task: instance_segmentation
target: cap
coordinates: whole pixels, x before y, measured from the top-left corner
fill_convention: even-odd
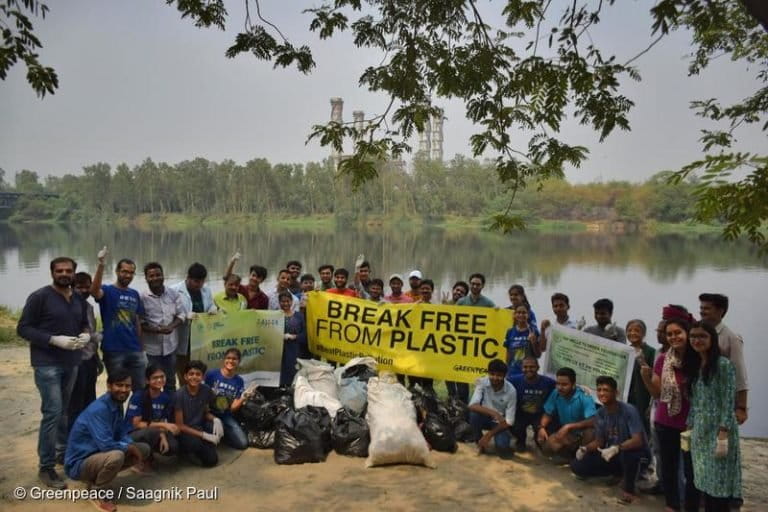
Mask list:
[[[387,282],[391,283],[394,279],[397,279],[401,281],[402,284],[403,280],[401,276],[401,275],[394,273],[396,274],[392,274],[389,278],[389,281]]]
[[[408,276],[410,280],[410,278],[414,278],[422,279],[422,273],[418,270],[414,270],[410,272]]]

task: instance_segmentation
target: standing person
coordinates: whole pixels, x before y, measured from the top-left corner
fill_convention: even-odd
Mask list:
[[[247,308],[264,310],[268,309],[269,303],[269,297],[260,288],[261,283],[267,278],[267,269],[259,265],[252,265],[249,270],[248,284],[245,286],[241,284],[238,287],[238,293],[243,295],[247,301]],[[230,259],[224,273],[224,280],[226,282],[240,258],[241,254],[238,250]]]
[[[300,279],[301,293],[302,297],[306,295],[309,292],[315,290],[315,277],[311,274],[307,273],[302,275]]]
[[[334,287],[325,291],[328,293],[342,295],[350,297],[358,297],[357,292],[353,289],[347,287],[347,283],[349,275],[348,269],[343,268],[337,268],[334,272]]]
[[[612,318],[614,307],[614,303],[609,299],[603,298],[596,301],[593,305],[596,324],[587,327],[583,330],[585,332],[621,343],[626,343],[626,335],[624,330],[620,327],[612,323]]]
[[[559,325],[576,329],[578,324],[569,317],[568,313],[570,308],[569,297],[563,293],[557,292],[551,296],[552,309],[557,323]],[[552,322],[548,319],[543,319],[541,326],[541,340],[540,344],[542,352],[546,351],[547,341],[549,338],[549,329]]]
[[[457,281],[453,286],[450,293],[448,292],[443,292],[442,304],[447,305],[455,305],[462,297],[466,296],[469,292],[469,286],[466,282],[462,281]]]
[[[546,400],[543,407],[544,413],[537,431],[537,441],[545,455],[559,455],[569,459],[573,458],[579,446],[590,443],[594,436],[594,417],[596,410],[593,398],[576,385],[576,374],[573,369],[565,367],[556,371],[556,388]]]
[[[318,272],[320,280],[320,283],[318,287],[318,291],[326,291],[329,289],[334,287],[333,278],[334,266],[329,264],[323,264],[318,268]]]
[[[293,298],[292,309],[295,312],[299,311],[300,307],[300,302],[296,295],[293,294],[289,289],[291,281],[291,272],[287,269],[283,269],[278,272],[278,277],[276,286],[276,290],[269,295],[269,310],[280,310],[279,295],[284,291],[288,291]]]
[[[82,348],[82,359],[78,367],[77,376],[71,395],[67,412],[68,422],[68,430],[70,430],[78,415],[92,402],[96,399],[96,382],[99,375],[103,372],[104,368],[98,353],[98,349],[102,334],[96,330],[96,322],[93,307],[87,300],[90,295],[90,289],[92,282],[90,274],[83,272],[77,272],[74,279],[74,289],[83,298],[86,308],[86,313],[90,335],[90,341]]]
[[[651,396],[642,379],[641,370],[643,363],[647,366],[652,362],[655,362],[656,350],[644,342],[647,328],[645,322],[639,319],[633,319],[628,322],[626,326],[626,335],[631,347],[635,350],[635,362],[633,366],[630,388],[628,394],[628,403],[634,406],[640,415],[647,436],[650,436],[650,412]]]
[[[165,385],[166,381],[166,373],[162,367],[150,362],[145,373],[146,381],[145,388],[131,396],[126,413],[126,420],[130,426],[130,436],[133,441],[146,443],[153,452],[166,456],[176,455],[178,451],[178,444],[177,437],[180,431],[176,424],[173,409],[173,393],[168,392]]]
[[[301,293],[301,287],[299,279],[300,275],[301,275],[302,265],[298,260],[292,260],[287,263],[285,268],[289,271],[291,279],[288,288],[291,293],[295,296],[299,296]]]
[[[306,347],[306,328],[304,318],[302,314],[292,309],[292,295],[289,291],[285,290],[279,293],[279,301],[280,307],[285,317],[284,336],[284,342],[281,362],[280,387],[288,387],[292,385],[296,372],[297,358],[308,354],[308,350]]]
[[[382,304],[386,302],[383,296],[384,283],[380,278],[375,278],[371,280],[368,290],[368,299],[378,304]]]
[[[514,376],[510,381],[516,390],[518,399],[514,424],[512,431],[516,439],[516,451],[522,452],[526,449],[527,427],[532,426],[535,441],[537,428],[541,423],[541,418],[543,414],[543,404],[556,388],[556,382],[549,377],[538,373],[540,368],[537,358],[530,356],[524,358],[522,362],[522,374]]]
[[[357,292],[358,297],[366,299],[369,298],[370,292],[370,286],[372,282],[371,275],[371,267],[369,261],[363,260],[356,269],[353,282],[349,287],[353,289]],[[363,259],[363,255],[360,255],[359,259]]]
[[[213,408],[213,414],[220,419],[223,425],[224,433],[223,438],[226,444],[237,450],[245,450],[248,446],[247,436],[234,415],[238,412],[244,402],[243,395],[245,385],[242,377],[236,373],[242,357],[240,350],[236,348],[229,348],[225,353],[221,368],[209,371],[205,377],[205,384],[211,388],[215,396]]]
[[[75,261],[67,257],[57,257],[50,262],[52,284],[32,292],[27,299],[17,326],[17,334],[30,343],[30,358],[34,373],[35,384],[40,394],[42,415],[38,435],[39,478],[45,485],[58,489],[66,489],[66,483],[55,470],[57,454],[63,454],[66,448],[67,436],[67,425],[66,414],[72,390],[76,380],[78,366],[82,360],[82,350],[90,340],[85,300],[71,288],[76,268]]]
[[[681,434],[685,429],[690,407],[688,388],[691,376],[696,374],[699,364],[697,354],[689,347],[688,338],[690,327],[687,321],[677,318],[666,321],[665,330],[669,349],[657,357],[653,367],[640,361],[643,381],[651,395],[658,400],[653,419],[661,457],[661,475],[666,505],[669,510],[681,510],[678,478],[681,455]],[[685,501],[691,507],[697,506],[698,497],[693,484],[689,457],[683,457],[686,480]]]
[[[411,298],[413,302],[417,302],[420,298],[420,284],[423,277],[421,272],[418,270],[414,270],[409,273],[408,278],[410,289],[404,293]]]
[[[507,372],[506,365],[500,359],[495,359],[489,362],[487,377],[479,378],[469,405],[470,421],[477,444],[479,453],[484,453],[493,438],[497,455],[503,458],[508,458],[511,454],[510,448],[511,430],[514,424],[517,399],[515,387],[504,378]],[[489,430],[484,435],[482,430]]]
[[[691,346],[700,358],[699,372],[693,377],[691,408],[687,422],[692,431],[690,442],[695,488],[703,494],[706,512],[730,511],[730,500],[741,498],[741,469],[738,424],[732,401],[736,387],[735,366],[725,357],[721,356],[718,344],[718,333],[713,325],[702,322],[693,323],[689,337]]]
[[[216,448],[224,434],[222,422],[210,412],[209,405],[214,397],[212,390],[202,382],[207,368],[203,361],[193,360],[186,363],[183,382],[186,382],[176,393],[174,401],[174,408],[175,422],[180,431],[179,440],[180,452],[196,456],[204,467],[214,467],[218,462],[218,456]]]
[[[729,306],[729,298],[723,294],[703,293],[699,296],[701,321],[714,327],[718,335],[718,342],[721,355],[729,359],[735,369],[736,381],[735,412],[737,420],[740,425],[744,423],[748,417],[747,401],[748,387],[746,368],[743,351],[743,340],[741,336],[730,329],[723,321]]]
[[[139,292],[129,287],[135,275],[136,265],[132,260],[125,258],[119,260],[116,266],[116,283],[112,285],[102,285],[105,259],[108,253],[105,246],[97,255],[98,263],[91,287],[91,293],[95,300],[99,303],[103,325],[103,338],[102,349],[107,373],[113,373],[119,368],[124,368],[131,376],[131,380],[135,392],[143,387],[147,358],[141,342],[141,334],[140,317],[145,315]]]
[[[459,299],[456,303],[456,305],[466,306],[487,307],[495,308],[496,307],[494,302],[481,293],[484,287],[486,280],[484,275],[480,273],[473,273],[469,279],[469,294]]]
[[[527,298],[524,287],[519,284],[513,284],[508,290],[508,294],[510,302],[510,306],[506,308],[514,310],[521,305],[525,305],[529,312],[529,323],[536,334],[539,335],[539,330],[536,315],[531,306]]]
[[[184,381],[185,369],[190,359],[190,345],[191,323],[196,315],[204,313],[215,313],[217,309],[213,299],[213,295],[210,289],[205,283],[207,276],[207,270],[205,266],[195,261],[188,269],[185,280],[169,287],[179,293],[182,299],[187,319],[178,329],[178,346],[176,352],[176,370],[180,388]]]
[[[419,292],[420,290],[420,297],[417,303],[426,304],[431,304],[434,290],[434,282],[430,279],[422,279],[420,282]],[[425,377],[417,377],[409,376],[409,384],[412,386],[418,384],[423,390],[435,394],[434,385],[434,379]]]
[[[248,309],[248,304],[246,297],[239,292],[241,284],[241,278],[238,274],[232,273],[224,280],[224,290],[214,295],[213,299],[218,310],[227,313]]]
[[[390,303],[396,304],[403,303],[411,303],[414,301],[412,297],[402,291],[403,283],[402,277],[398,274],[392,274],[389,279],[389,284],[391,292],[390,294],[385,296],[385,300]]]
[[[65,458],[65,471],[70,478],[86,482],[88,489],[101,490],[108,486],[122,469],[134,466],[141,468],[151,452],[147,444],[135,441],[128,435],[129,425],[125,420],[123,405],[131,392],[132,385],[130,373],[122,368],[117,368],[114,373],[108,375],[107,382],[108,391],[87,407],[76,421],[71,432]],[[110,500],[93,499],[93,502],[97,509],[108,512],[116,511],[118,507]]]
[[[570,466],[574,474],[581,477],[607,476],[612,475],[623,477],[621,485],[623,493],[619,500],[619,504],[630,504],[636,499],[635,490],[636,483],[643,465],[649,460],[650,456],[646,433],[636,409],[630,404],[620,402],[617,398],[617,381],[611,377],[601,376],[596,379],[597,396],[602,405],[595,415],[595,439],[579,448]]]
[[[522,366],[523,360],[527,357],[539,358],[541,354],[537,336],[529,322],[528,308],[522,304],[514,310],[514,326],[508,330],[505,337],[504,346],[506,349],[506,360],[508,367],[507,379],[511,380],[514,376],[522,374]]]
[[[165,390],[172,393],[176,388],[175,382],[176,352],[179,344],[178,335],[178,328],[186,321],[186,312],[183,300],[178,291],[164,286],[164,272],[162,266],[156,262],[149,262],[144,267],[144,274],[149,290],[142,293],[141,298],[144,309],[141,325],[142,329],[141,340],[147,355],[148,363],[157,365],[164,370],[166,378]]]

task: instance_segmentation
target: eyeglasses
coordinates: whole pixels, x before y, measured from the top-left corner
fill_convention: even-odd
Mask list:
[[[690,334],[689,337],[691,339],[703,339],[701,340],[709,339],[710,336],[707,334]]]

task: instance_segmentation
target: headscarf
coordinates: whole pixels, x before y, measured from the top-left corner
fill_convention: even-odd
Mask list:
[[[682,306],[676,305],[668,305],[663,307],[662,314],[662,319],[666,321],[674,319],[678,319],[686,321],[689,325],[693,323],[694,319],[693,315],[689,313],[687,309]]]

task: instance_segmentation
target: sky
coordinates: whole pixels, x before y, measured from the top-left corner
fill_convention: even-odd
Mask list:
[[[300,11],[317,3],[279,0],[262,0],[262,14],[277,25],[294,44],[310,44],[318,67],[308,77],[291,68],[274,70],[272,65],[245,54],[231,60],[223,56],[244,21],[243,2],[227,2],[230,15],[226,31],[199,28],[160,0],[46,0],[51,10],[44,20],[35,19],[35,29],[44,46],[39,55],[43,65],[55,67],[61,84],[55,94],[39,99],[25,80],[25,67],[17,64],[0,84],[0,165],[9,181],[16,172],[27,168],[43,175],[81,174],[82,167],[99,162],[137,164],[146,158],[172,163],[201,156],[215,161],[230,159],[242,164],[253,158],[266,158],[273,163],[302,163],[322,160],[330,153],[317,142],[305,143],[313,124],[328,122],[331,96],[344,98],[344,119],[351,122],[352,110],[364,110],[368,116],[383,111],[387,98],[358,87],[358,77],[367,66],[379,64],[380,54],[356,49],[347,35],[324,41],[308,31],[310,17]],[[565,141],[589,146],[590,156],[580,169],[569,169],[566,174],[571,182],[624,180],[639,182],[662,170],[674,169],[700,157],[699,131],[709,126],[688,109],[689,101],[699,98],[739,99],[755,90],[755,71],[719,58],[704,75],[687,78],[686,54],[690,52],[690,36],[678,32],[663,40],[637,61],[643,81],[626,83],[621,91],[637,103],[630,116],[631,132],[615,132],[602,144],[590,129],[568,122],[561,133]],[[613,51],[622,62],[646,47],[651,40],[648,2],[625,0],[606,10],[600,26],[590,31],[591,38],[606,51]],[[477,129],[465,117],[462,103],[437,98],[435,103],[445,109],[444,152],[446,160],[457,154],[471,155],[468,139]],[[737,149],[755,151],[765,149],[765,135],[756,129],[744,133]],[[501,2],[480,1],[488,22],[498,21]],[[518,134],[512,140],[525,141]]]

